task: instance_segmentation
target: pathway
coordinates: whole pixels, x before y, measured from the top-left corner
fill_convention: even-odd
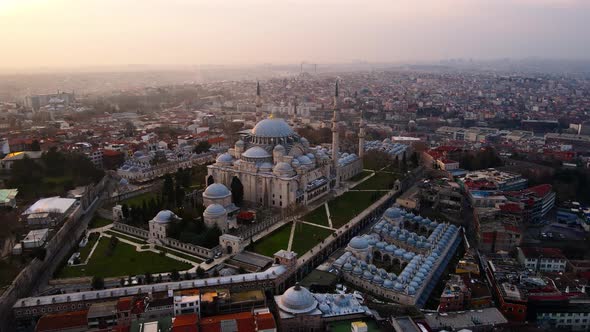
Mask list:
[[[324,204],[327,216],[328,221],[330,228],[333,228],[332,220],[331,219],[331,215],[329,209],[328,203],[327,202]]]
[[[296,229],[296,225],[297,221],[294,221],[292,225],[291,232],[290,230],[290,235],[288,244],[287,251],[291,251],[293,241],[294,237],[295,229]]]
[[[90,258],[93,254],[96,248],[97,247],[101,236],[99,236],[99,237],[95,243],[94,243],[93,247],[89,253],[85,260],[82,264],[78,264],[81,265],[86,265],[88,262]]]
[[[298,222],[310,225],[317,227],[326,229],[334,231],[336,230],[335,228],[326,226],[313,223],[305,221],[299,220],[296,221]]]

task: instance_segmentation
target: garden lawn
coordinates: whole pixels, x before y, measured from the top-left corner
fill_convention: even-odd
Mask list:
[[[137,196],[127,199],[121,202],[121,204],[126,204],[129,206],[136,206],[141,207],[144,201],[146,201],[146,205],[152,198],[156,199],[157,198],[157,194],[153,192],[147,192]]]
[[[355,182],[356,182],[368,176],[374,172],[371,171],[362,171],[362,172],[350,178],[348,181]]]
[[[382,191],[370,192],[349,191],[338,197],[328,202],[333,228],[340,228],[384,195],[386,192]]]
[[[156,273],[169,272],[173,270],[183,271],[193,267],[189,264],[177,261],[159,254],[151,252],[137,252],[134,247],[120,241],[116,246],[111,256],[105,255],[108,251],[110,238],[101,238],[97,247],[87,265],[73,267],[69,266],[64,267],[60,272],[58,278],[66,278],[86,276],[109,277],[116,277],[142,274],[147,272],[152,273]]]
[[[322,205],[313,210],[302,217],[302,220],[312,223],[330,227],[329,226],[329,224],[324,204],[322,204]]]
[[[156,249],[176,256],[182,258],[183,258],[198,264],[202,263],[204,260],[189,255],[176,250],[170,249],[160,246],[155,246]]]
[[[93,247],[98,239],[98,237],[94,236],[90,237],[89,235],[88,241],[85,247],[81,248],[79,252],[80,252],[80,262],[84,262],[88,256]]]
[[[272,258],[274,254],[281,249],[287,249],[291,231],[292,223],[287,224],[282,226],[278,229],[274,231],[270,234],[252,244],[249,250]]]
[[[355,190],[379,190],[392,189],[395,181],[399,177],[395,174],[383,172],[376,172],[374,176],[370,178],[358,185],[353,188]]]
[[[331,230],[303,223],[297,223],[295,229],[293,241],[291,249],[297,253],[299,257],[300,257],[316,245],[333,233],[333,231]]]
[[[109,225],[113,223],[113,220],[111,220],[98,216],[94,216],[90,223],[88,227],[90,229],[94,228],[98,228],[103,227]]]

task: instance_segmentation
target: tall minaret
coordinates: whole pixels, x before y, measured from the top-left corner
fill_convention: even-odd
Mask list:
[[[332,158],[334,170],[335,178],[335,188],[339,187],[340,183],[339,170],[338,166],[339,152],[339,125],[340,117],[339,106],[340,108],[339,99],[339,89],[338,82],[337,80],[335,85],[334,102],[334,107],[332,123]]]
[[[256,123],[257,123],[262,120],[262,111],[261,109],[262,105],[260,89],[260,85],[258,81],[257,80],[256,93],[256,99],[255,103],[256,109]]]
[[[365,134],[365,125],[363,117],[363,112],[361,109],[360,117],[359,128],[359,133],[358,135],[359,139],[358,156],[362,161],[364,154]]]

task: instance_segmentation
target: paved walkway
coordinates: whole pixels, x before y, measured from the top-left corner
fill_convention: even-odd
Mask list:
[[[326,229],[334,231],[335,230],[336,230],[335,228],[326,226],[313,223],[299,220],[296,222],[298,222],[310,225],[317,227]]]
[[[330,228],[333,228],[333,224],[331,219],[331,215],[329,209],[328,203],[327,202],[324,204],[327,216],[327,218]]]
[[[295,229],[296,229],[296,225],[297,221],[294,221],[291,228],[289,240],[287,250],[290,251],[292,250],[292,245],[294,237]]]

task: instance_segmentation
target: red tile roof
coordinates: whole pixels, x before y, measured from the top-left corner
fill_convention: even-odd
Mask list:
[[[172,329],[173,332],[198,332],[199,330],[197,324],[198,322],[198,318],[197,314],[185,314],[183,315],[179,315],[174,318]]]
[[[37,323],[35,331],[37,332],[50,331],[57,331],[79,327],[87,327],[87,316],[88,310],[78,311],[65,313],[55,314],[48,314],[41,317]]]
[[[200,332],[221,332],[221,322],[229,320],[235,320],[239,332],[252,332],[256,331],[255,321],[252,313],[248,312],[244,312],[240,313],[214,316],[201,319],[200,326]]]

